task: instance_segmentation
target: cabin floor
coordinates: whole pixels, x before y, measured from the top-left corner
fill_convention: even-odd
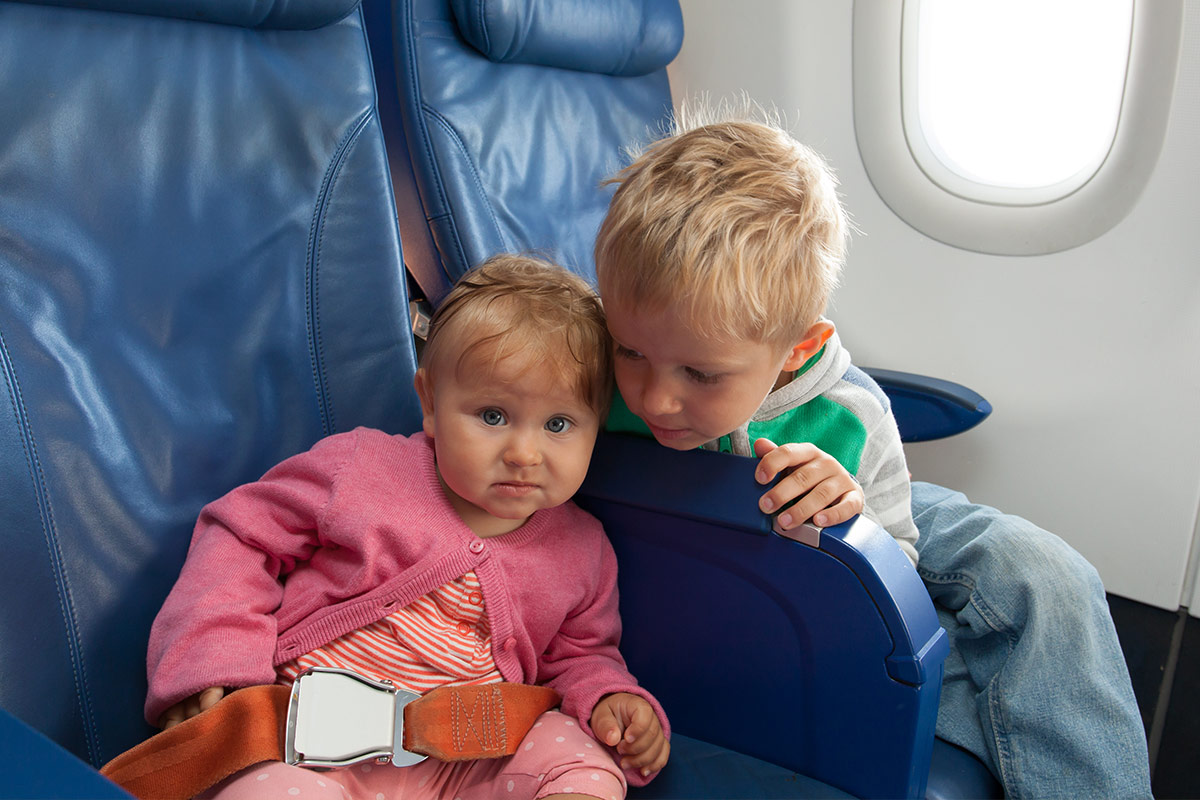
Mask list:
[[[1186,609],[1171,612],[1109,594],[1109,606],[1125,656],[1149,741],[1153,793],[1160,800],[1200,798],[1200,771],[1195,770],[1195,755],[1200,745],[1200,619],[1189,616]]]

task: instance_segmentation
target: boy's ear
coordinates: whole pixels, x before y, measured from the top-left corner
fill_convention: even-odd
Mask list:
[[[434,421],[434,413],[433,390],[432,382],[426,368],[419,368],[416,373],[414,379],[414,387],[418,395],[423,415],[423,429],[427,436],[433,439],[435,430]]]
[[[813,324],[805,333],[799,342],[792,347],[783,366],[783,371],[795,371],[805,364],[809,359],[821,350],[835,332],[835,325],[828,320],[822,319]]]

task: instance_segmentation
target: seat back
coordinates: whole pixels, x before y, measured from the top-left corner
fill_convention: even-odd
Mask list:
[[[52,4],[0,3],[0,70],[5,86],[0,128],[0,398],[0,550],[0,706],[97,766],[145,737],[145,647],[151,621],[179,571],[200,506],[330,433],[363,424],[403,433],[419,428],[404,272],[362,14],[351,0],[302,0],[279,4],[205,0],[82,0],[74,8],[58,0]]]
[[[634,675],[662,702],[676,732],[787,768],[860,797],[923,797],[928,776],[947,639],[917,572],[886,532],[863,518],[817,532],[805,543],[773,533],[769,518],[757,512],[758,485],[752,460],[707,451],[677,452],[637,437],[611,435],[600,442],[578,502],[602,520],[619,558],[621,610],[625,626],[621,647]],[[726,788],[726,796],[792,796],[751,790]],[[720,775],[733,769],[720,770],[709,753],[705,769]],[[684,785],[690,776],[670,776]]]
[[[776,536],[757,507],[752,461],[708,452],[678,453],[648,442],[612,436],[601,442],[578,500],[603,521],[621,561],[622,649],[636,675],[663,700],[676,732],[756,756],[862,796],[913,797],[924,794],[947,640],[916,572],[887,533],[865,521],[819,535],[814,548]],[[432,235],[423,240],[433,252],[425,262],[408,263],[422,288],[434,302],[463,270],[496,251],[543,250],[571,269],[594,280],[593,244],[611,194],[599,184],[626,162],[625,149],[657,136],[669,115],[669,88],[662,68],[681,44],[677,2],[620,0],[392,0],[394,41],[374,48],[377,58],[391,45],[402,124],[398,149],[412,153],[410,180]],[[677,750],[660,786],[684,787],[688,797],[703,782],[678,774],[697,763]],[[654,70],[633,77],[612,66],[629,62]],[[755,789],[737,785],[726,796],[756,796]],[[396,179],[398,197],[406,197],[405,180]],[[655,43],[651,59],[640,48]]]
[[[394,47],[393,62],[380,64],[380,71],[395,73],[401,130],[389,133],[411,157],[411,176],[394,174],[399,205],[431,232],[405,230],[407,266],[427,298],[435,304],[466,270],[497,252],[537,251],[594,281],[593,244],[612,192],[600,184],[627,162],[626,148],[658,138],[670,119],[671,103],[665,67],[682,45],[682,19],[677,0],[534,0],[530,2],[491,2],[487,0],[392,0],[392,41],[375,45],[377,60]],[[370,9],[389,0],[366,0]],[[394,171],[406,167],[395,158]]]

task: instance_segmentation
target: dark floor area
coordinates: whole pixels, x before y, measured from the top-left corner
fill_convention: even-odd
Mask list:
[[[1154,795],[1161,800],[1181,800],[1200,797],[1200,771],[1197,766],[1200,749],[1200,620],[1110,595],[1109,605],[1122,646],[1151,746],[1151,766]]]

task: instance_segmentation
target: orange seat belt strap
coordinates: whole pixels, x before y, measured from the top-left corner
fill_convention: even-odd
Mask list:
[[[279,685],[249,687],[233,692],[202,713],[157,734],[113,759],[100,772],[135,796],[147,800],[186,800],[244,768],[263,761],[283,761],[290,688]],[[406,751],[448,762],[511,756],[539,716],[562,702],[559,693],[548,687],[503,683],[477,686],[441,687],[404,706],[403,746]]]
[[[290,692],[285,685],[251,687],[233,692],[204,712],[157,734],[113,759],[101,769],[101,773],[137,797],[147,800],[186,800],[244,768],[263,761],[280,760]]]

